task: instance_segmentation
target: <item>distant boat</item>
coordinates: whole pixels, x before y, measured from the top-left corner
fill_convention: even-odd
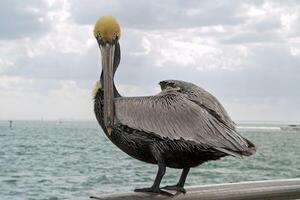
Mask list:
[[[14,128],[13,127],[13,121],[11,120],[10,119],[9,124],[10,129]]]
[[[289,125],[280,127],[282,129],[280,130],[291,131],[300,131],[300,124],[293,124]]]
[[[60,120],[55,124],[60,125],[63,123],[62,120]]]

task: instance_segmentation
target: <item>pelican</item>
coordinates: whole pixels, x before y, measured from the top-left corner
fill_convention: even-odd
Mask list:
[[[235,125],[221,104],[213,95],[201,88],[191,83],[175,80],[166,80],[159,83],[161,87],[161,92],[152,96],[130,97],[122,97],[119,93],[114,83],[114,75],[120,62],[121,57],[119,40],[121,35],[120,27],[116,19],[112,16],[103,16],[96,23],[94,29],[94,34],[100,49],[102,60],[102,69],[100,79],[96,84],[94,91],[94,110],[97,120],[107,137],[119,148],[130,156],[144,162],[154,164],[158,166],[158,171],[152,187],[135,189],[136,192],[148,192],[157,193],[165,195],[173,195],[165,190],[173,190],[179,192],[185,193],[184,185],[190,169],[208,161],[217,160],[223,157],[228,156],[240,157],[249,156],[255,153],[256,149],[254,144],[240,135],[236,130]],[[182,169],[182,173],[177,184],[171,186],[159,187],[166,170],[166,167]]]

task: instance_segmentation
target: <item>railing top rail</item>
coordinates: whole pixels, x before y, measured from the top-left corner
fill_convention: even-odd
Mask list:
[[[177,200],[221,200],[262,200],[264,199],[281,200],[300,199],[300,178],[295,179],[286,179],[274,180],[256,181],[246,182],[232,183],[218,184],[198,186],[189,187],[186,194],[177,194],[173,197],[168,197],[160,195],[143,193],[133,193],[135,192],[100,195],[95,195],[94,200],[154,200],[164,200],[168,199]],[[74,198],[77,200],[93,200],[94,199],[89,198]]]

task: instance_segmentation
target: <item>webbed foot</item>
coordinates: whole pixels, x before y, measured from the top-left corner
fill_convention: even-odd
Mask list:
[[[173,194],[162,190],[159,188],[149,187],[151,188],[138,188],[133,191],[138,192],[146,192],[159,194],[167,196],[174,196]]]
[[[177,185],[174,185],[170,186],[165,186],[160,189],[172,190],[183,193],[184,193],[185,195],[186,191],[183,187]]]

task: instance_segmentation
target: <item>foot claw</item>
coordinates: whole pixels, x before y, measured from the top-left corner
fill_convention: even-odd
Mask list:
[[[146,192],[159,194],[167,196],[174,196],[173,194],[162,190],[159,188],[155,188],[149,187],[151,188],[138,188],[133,191],[138,192]]]
[[[172,190],[183,193],[185,194],[186,192],[186,190],[182,187],[175,185],[171,185],[173,186],[165,186],[160,189],[171,190]]]

